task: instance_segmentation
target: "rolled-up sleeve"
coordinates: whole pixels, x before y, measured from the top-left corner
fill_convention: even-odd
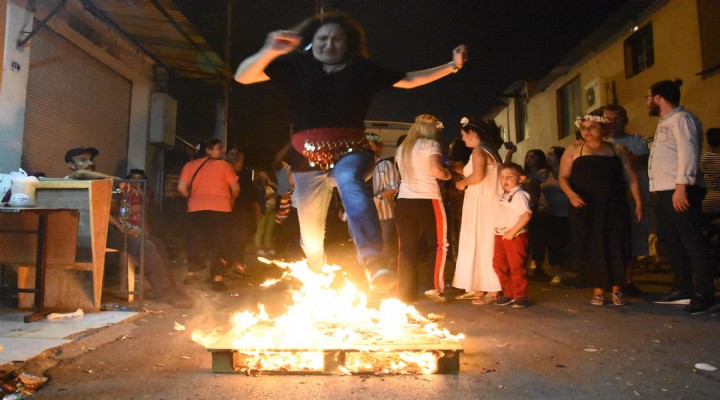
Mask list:
[[[678,162],[677,163],[677,173],[675,183],[680,184],[692,185],[696,183],[701,146],[702,132],[701,134],[702,127],[698,125],[698,121],[685,114],[679,114],[672,129],[673,135],[676,141]]]

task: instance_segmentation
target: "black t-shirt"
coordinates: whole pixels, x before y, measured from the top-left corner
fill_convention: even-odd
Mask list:
[[[364,59],[356,59],[342,70],[329,74],[323,71],[322,63],[316,60],[310,52],[294,52],[277,58],[265,69],[265,73],[277,84],[288,92],[292,108],[292,119],[294,131],[300,131],[313,128],[334,127],[355,127],[363,129],[365,117],[373,96],[378,91],[390,88],[404,77],[405,73],[384,68]]]

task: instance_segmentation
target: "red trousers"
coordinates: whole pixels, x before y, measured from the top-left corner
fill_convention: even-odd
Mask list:
[[[526,299],[528,296],[528,289],[527,274],[525,266],[528,254],[527,255],[528,233],[523,233],[510,240],[504,240],[502,235],[495,235],[495,241],[493,263],[493,267],[499,279],[503,291],[503,295],[517,300]]]

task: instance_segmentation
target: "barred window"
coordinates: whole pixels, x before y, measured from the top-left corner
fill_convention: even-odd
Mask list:
[[[651,67],[654,63],[654,53],[652,23],[650,23],[634,32],[624,43],[625,57],[625,69],[626,77],[629,78]]]

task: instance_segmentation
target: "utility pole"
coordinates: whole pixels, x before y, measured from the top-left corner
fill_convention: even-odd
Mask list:
[[[216,107],[216,117],[214,133],[214,137],[219,139],[227,144],[227,131],[228,119],[229,97],[230,81],[222,79],[218,86],[218,93]],[[225,63],[230,67],[231,26],[232,20],[232,0],[225,0],[225,39],[223,45],[223,52],[222,56]]]

